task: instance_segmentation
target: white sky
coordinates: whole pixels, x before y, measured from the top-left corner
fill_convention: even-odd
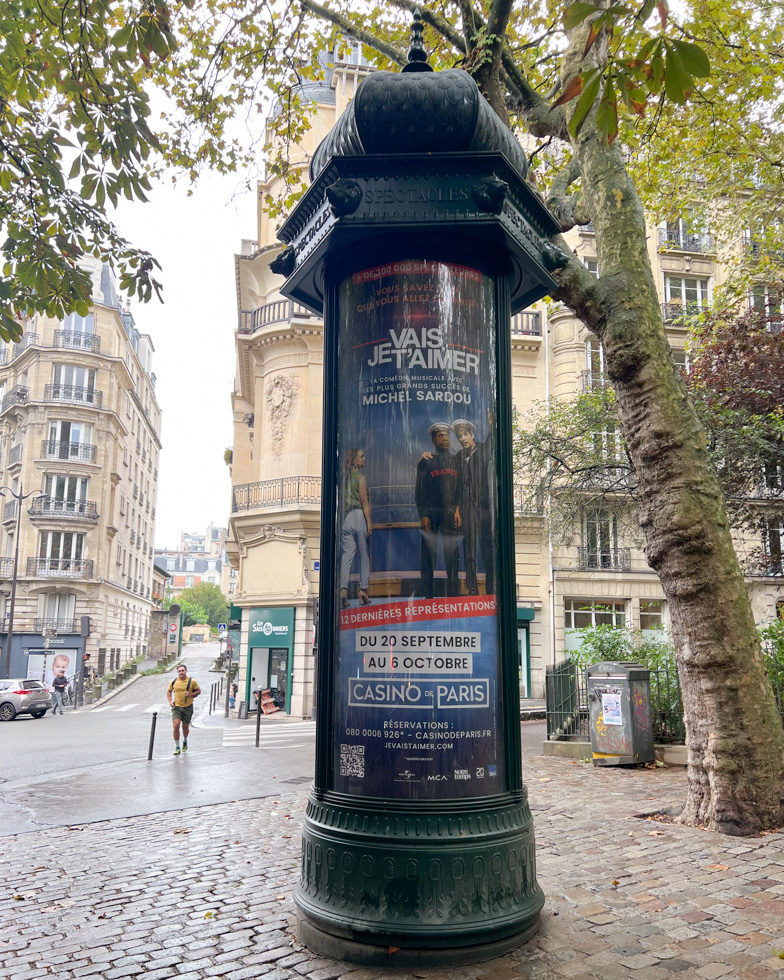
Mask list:
[[[240,251],[241,238],[256,239],[255,193],[247,190],[231,199],[241,182],[236,175],[226,178],[209,174],[195,186],[189,198],[185,179],[177,187],[161,186],[151,194],[149,204],[122,204],[115,217],[119,229],[131,242],[155,255],[162,267],[158,279],[163,282],[164,306],[156,298],[146,305],[132,301],[131,308],[139,331],[150,334],[154,345],[153,370],[157,376],[156,393],[162,414],[160,463],[156,521],[155,547],[176,547],[181,531],[203,532],[209,523],[227,527],[230,505],[230,476],[222,454],[234,441],[230,397],[234,385],[235,353],[233,335],[237,315],[233,256]]]

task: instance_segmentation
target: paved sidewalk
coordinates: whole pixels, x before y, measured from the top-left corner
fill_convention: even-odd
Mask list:
[[[26,980],[39,977],[167,980],[310,978],[480,980],[583,978],[644,980],[784,977],[784,843],[784,833],[744,841],[636,817],[683,799],[684,770],[595,769],[567,760],[537,758],[525,764],[537,832],[539,878],[547,897],[541,932],[527,946],[489,963],[456,968],[403,970],[370,970],[312,956],[294,939],[292,891],[298,874],[299,828],[307,793],[176,811],[2,838],[0,863],[0,974]]]

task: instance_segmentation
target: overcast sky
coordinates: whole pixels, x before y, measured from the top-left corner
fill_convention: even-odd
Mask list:
[[[151,194],[149,204],[125,204],[115,216],[120,231],[136,245],[151,251],[162,265],[164,306],[154,299],[145,305],[133,301],[131,308],[139,331],[150,334],[155,348],[153,370],[157,376],[156,393],[162,412],[162,449],[160,458],[155,547],[175,547],[181,531],[202,532],[210,522],[227,527],[230,503],[230,477],[222,455],[233,442],[233,430],[230,397],[233,388],[235,359],[233,333],[236,322],[234,259],[243,238],[256,239],[255,193],[246,190],[231,200],[240,183],[236,176],[225,178],[210,176],[197,184],[189,198],[185,181],[178,187],[160,187]]]

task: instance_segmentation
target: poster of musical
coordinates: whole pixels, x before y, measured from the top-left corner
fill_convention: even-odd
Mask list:
[[[345,279],[339,290],[338,464],[336,589],[334,789],[340,792],[409,800],[482,797],[505,791],[499,685],[501,672],[496,595],[497,436],[495,427],[497,388],[494,282],[476,269],[441,262],[410,260],[364,269]]]

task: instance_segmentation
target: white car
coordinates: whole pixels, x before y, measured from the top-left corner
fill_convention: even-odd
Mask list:
[[[29,714],[34,718],[41,718],[53,705],[51,695],[40,681],[29,679],[5,679],[0,681],[0,722],[12,721],[19,714]]]

